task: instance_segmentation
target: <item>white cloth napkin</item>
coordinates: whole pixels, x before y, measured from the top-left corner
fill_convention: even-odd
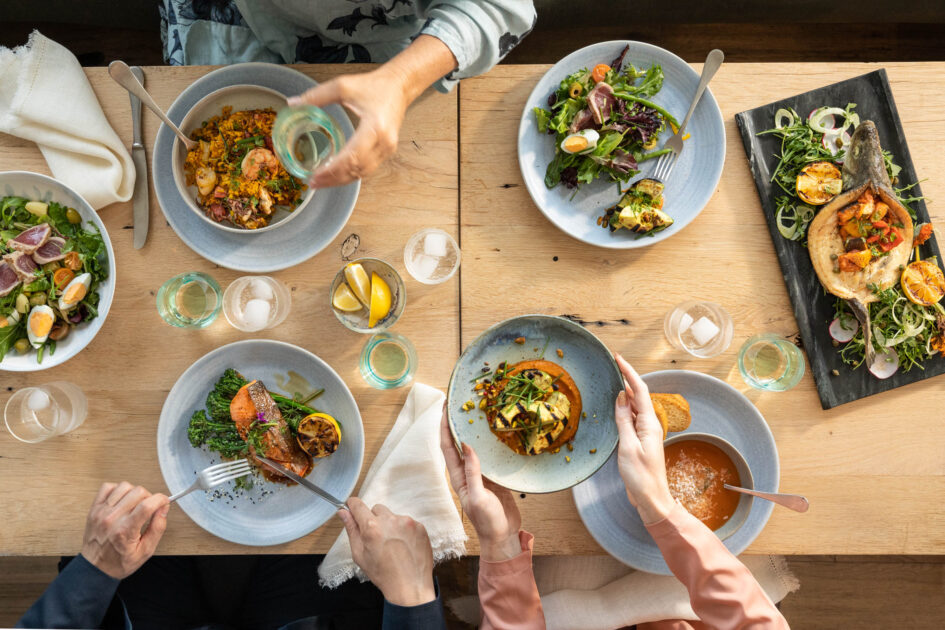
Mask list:
[[[76,190],[93,208],[98,209],[117,201],[127,201],[133,194],[135,175],[134,165],[127,150],[106,119],[86,76],[74,55],[61,45],[33,30],[27,45],[12,49],[0,47],[0,131],[36,142],[50,167],[54,177]]]
[[[609,556],[564,557],[558,556],[541,556],[534,559],[534,571],[548,630],[610,630],[645,622],[672,619],[698,619],[690,605],[688,591],[674,576],[661,576],[632,570]],[[740,557],[773,602],[777,603],[799,587],[799,582],[790,570],[783,556],[744,555]],[[468,623],[479,623],[479,603],[477,597],[462,597],[446,602],[455,615]]]
[[[444,394],[429,386],[417,383],[412,388],[394,425],[379,451],[357,495],[370,507],[380,502],[395,513],[408,515],[424,525],[430,538],[435,562],[464,555],[467,538],[460,516],[454,504],[445,474],[445,462],[439,446],[439,436]],[[353,561],[347,532],[342,532],[331,548],[318,569],[320,584],[328,588],[335,588],[352,577],[365,581],[366,577]]]

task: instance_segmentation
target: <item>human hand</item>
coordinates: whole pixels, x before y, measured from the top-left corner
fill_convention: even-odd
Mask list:
[[[675,503],[670,493],[667,481],[663,443],[663,429],[655,413],[647,385],[624,358],[615,352],[617,364],[625,379],[624,390],[618,396],[615,403],[615,418],[619,434],[618,459],[618,469],[626,487],[628,498],[638,511],[645,525],[649,525],[665,518]]]
[[[344,185],[361,178],[375,171],[380,164],[394,153],[397,147],[399,132],[409,102],[406,90],[406,79],[398,72],[384,65],[376,70],[367,73],[341,76],[318,85],[299,96],[288,98],[288,105],[293,106],[304,104],[322,107],[337,103],[353,111],[360,118],[355,133],[341,150],[313,173],[308,185],[317,188]]]
[[[107,483],[102,485],[93,503],[88,516],[81,553],[83,557],[103,572],[116,579],[123,579],[133,573],[152,556],[167,526],[166,518],[169,510],[168,497],[162,494],[152,494],[142,487],[123,482],[119,484]]]
[[[521,515],[510,491],[482,478],[479,457],[469,445],[463,444],[463,458],[460,457],[454,445],[448,424],[447,413],[445,407],[441,424],[441,446],[452,486],[459,498],[463,509],[472,523],[479,537],[481,558],[487,561],[500,561],[513,558],[522,552],[519,534],[521,527]]]
[[[400,606],[415,606],[432,601],[436,598],[432,575],[433,561],[431,545],[424,526],[408,516],[397,515],[379,503],[371,509],[357,497],[350,497],[347,503],[351,511],[339,510],[338,515],[343,522],[349,537],[353,559],[369,578],[381,591],[387,601]]]

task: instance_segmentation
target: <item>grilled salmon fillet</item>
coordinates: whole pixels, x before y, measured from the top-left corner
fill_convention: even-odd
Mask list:
[[[275,462],[302,477],[306,476],[311,470],[313,464],[310,456],[303,451],[294,438],[279,409],[262,382],[254,380],[238,390],[230,405],[230,414],[241,437],[246,440],[253,422],[276,423],[260,438],[265,450],[260,455]],[[274,472],[264,466],[259,465],[263,475],[271,481],[290,483],[285,477]],[[257,454],[251,443],[250,452],[254,460]]]

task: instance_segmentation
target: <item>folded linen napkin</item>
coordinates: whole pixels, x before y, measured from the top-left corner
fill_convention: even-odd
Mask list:
[[[33,30],[27,45],[12,49],[0,46],[0,131],[36,142],[48,163],[54,177],[76,190],[93,208],[98,209],[116,201],[126,201],[132,197],[135,178],[134,165],[126,148],[108,122],[86,76],[74,55],[61,45]]]
[[[417,383],[412,388],[394,425],[379,451],[357,495],[369,506],[382,503],[395,513],[408,515],[424,525],[431,541],[435,562],[464,555],[467,536],[452,497],[445,473],[445,462],[439,446],[439,429],[445,395],[430,386]],[[365,581],[366,577],[353,561],[347,532],[342,532],[318,568],[320,583],[324,587],[335,588],[352,577]]]
[[[688,592],[674,576],[662,576],[632,570],[609,556],[564,557],[560,556],[539,556],[534,559],[534,571],[548,630],[609,630],[651,621],[674,619],[694,620],[698,618],[690,606]],[[739,558],[748,568],[773,602],[777,603],[799,587],[799,582],[790,570],[783,556],[744,555]],[[474,624],[479,620],[479,601],[473,595],[447,601],[447,605],[463,621]]]

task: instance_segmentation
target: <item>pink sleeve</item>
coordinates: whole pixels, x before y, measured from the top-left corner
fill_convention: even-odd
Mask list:
[[[707,626],[724,628],[747,627],[773,629],[789,629],[788,624],[746,567],[726,548],[718,537],[702,523],[677,504],[666,518],[647,527],[672,572],[687,588],[693,610]],[[662,625],[658,622],[650,628],[689,627],[686,625]]]
[[[532,567],[532,552],[534,536],[524,530],[519,532],[522,553],[511,559],[499,562],[480,561],[478,581],[478,590],[482,614],[481,629],[487,630],[497,628],[505,630],[545,630],[545,621]]]

